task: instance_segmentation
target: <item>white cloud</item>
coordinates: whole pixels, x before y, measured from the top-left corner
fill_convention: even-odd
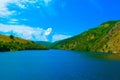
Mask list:
[[[16,19],[11,19],[12,23],[13,22],[19,21]]]
[[[7,6],[9,2],[9,0],[1,0],[0,3],[0,17],[4,17],[12,14],[16,11],[9,11],[7,7]]]
[[[39,28],[33,28],[29,26],[21,25],[12,25],[0,24],[0,33],[6,34],[9,35],[13,34],[14,35],[18,37],[19,37],[30,40],[35,40],[44,41],[48,41],[47,36],[50,35],[50,34],[52,30],[52,28],[49,28],[46,30],[43,29],[38,27]]]
[[[32,4],[30,5],[37,3],[38,3],[37,7],[39,7],[45,4],[45,5],[49,5],[47,4],[51,2],[51,0],[0,0],[0,17],[7,17],[12,15],[16,13],[16,10],[9,10],[8,5],[13,4],[14,4],[20,8],[22,9],[26,9],[28,6],[28,5]]]
[[[47,5],[53,0],[43,0],[46,5]]]
[[[15,18],[12,19],[7,23],[14,24],[18,22],[18,19],[13,19]]]
[[[52,30],[52,28],[48,28],[45,32],[44,35],[46,35],[46,36],[50,34]]]
[[[59,34],[55,34],[54,36],[53,34],[52,41],[52,42],[59,41],[57,40],[61,40],[72,37],[68,35]]]

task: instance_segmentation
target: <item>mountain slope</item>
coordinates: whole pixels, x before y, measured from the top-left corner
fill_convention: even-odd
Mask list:
[[[47,49],[47,47],[36,44],[35,43],[28,40],[26,40],[12,36],[13,35],[10,36],[0,35],[0,51],[10,51],[23,50],[32,50],[36,49],[40,50],[43,49]]]
[[[75,50],[83,51],[98,52],[105,52],[120,53],[120,21],[118,20],[116,21],[112,21],[106,22],[102,24],[96,28],[94,28],[82,33],[83,34],[80,34],[71,38],[60,41],[53,43],[51,47],[53,48],[60,49]]]
[[[38,44],[49,47],[52,43],[51,42],[43,41],[35,41],[36,44]]]

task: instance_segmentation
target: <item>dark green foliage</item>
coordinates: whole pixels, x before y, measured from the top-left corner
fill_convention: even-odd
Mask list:
[[[12,35],[10,35],[10,39],[14,39],[14,36]]]

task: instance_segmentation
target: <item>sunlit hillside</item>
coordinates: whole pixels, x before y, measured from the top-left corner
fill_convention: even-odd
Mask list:
[[[35,43],[28,40],[26,40],[19,38],[15,37],[11,35],[10,36],[0,35],[0,51],[10,51],[23,50],[29,50],[36,49],[40,50],[43,49],[47,49],[47,47],[46,47],[36,44]]]
[[[52,48],[62,49],[73,50],[83,51],[98,52],[105,52],[120,53],[120,45],[119,47],[120,41],[120,22],[119,20],[117,21],[110,21],[106,22],[95,28],[94,28],[82,33],[82,34],[76,36],[71,38],[56,42],[52,45]]]

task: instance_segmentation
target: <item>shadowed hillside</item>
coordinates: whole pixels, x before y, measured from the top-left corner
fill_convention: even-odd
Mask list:
[[[82,51],[98,52],[105,52],[120,53],[120,21],[118,20],[116,21],[112,21],[106,22],[95,28],[94,28],[82,33],[83,34],[78,35],[68,39],[63,40],[53,43],[51,47],[57,49],[75,50]]]

